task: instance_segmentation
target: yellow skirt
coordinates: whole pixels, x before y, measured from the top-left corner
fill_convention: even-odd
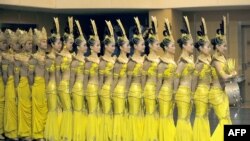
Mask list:
[[[31,137],[31,114],[32,110],[31,99],[31,93],[27,77],[21,77],[18,86],[17,90],[18,96],[18,136],[21,137]]]
[[[102,88],[100,93],[100,97],[102,113],[100,116],[100,128],[99,134],[100,132],[99,138],[100,136],[99,140],[106,141],[112,140],[112,132],[113,122],[111,114],[112,106],[111,99],[111,95],[110,91],[111,85],[109,84],[104,84]]]
[[[17,138],[17,101],[15,89],[14,84],[14,80],[13,76],[9,76],[8,78],[6,87],[5,92],[5,100],[4,117],[4,128],[5,136],[7,136],[9,138],[13,139]]]
[[[173,92],[172,89],[167,86],[165,86],[163,85],[160,90],[158,99],[159,103],[159,116],[160,114],[159,121],[159,141],[174,141],[175,137],[175,131],[176,129],[174,123],[173,117],[174,103],[172,100],[172,96]]]
[[[39,139],[44,138],[44,132],[47,116],[48,109],[47,106],[47,101],[45,89],[45,82],[44,78],[40,77],[35,77],[34,83],[32,87],[32,135],[34,139]]]
[[[86,113],[83,113],[84,108],[85,108],[84,104],[83,87],[83,83],[79,81],[76,81],[73,87],[72,92],[73,100],[72,98],[73,110],[73,138],[71,138],[75,141],[85,141],[86,137],[86,129],[87,117]]]
[[[71,141],[72,139],[72,115],[71,100],[69,92],[69,82],[64,80],[61,80],[61,81],[58,88],[59,95],[62,106],[63,111],[62,113],[62,117],[60,130],[59,137],[60,135],[60,140]]]
[[[1,75],[0,77],[0,135],[4,133],[4,85],[3,80]]]
[[[48,84],[46,91],[47,95],[48,105],[48,114],[45,129],[45,139],[48,140],[55,141],[59,141],[59,129],[58,114],[58,104],[56,89],[56,85],[55,81],[50,81]]]
[[[157,124],[155,109],[156,111],[156,102],[155,89],[155,84],[151,83],[146,83],[144,90],[144,94],[145,110],[144,124],[143,139],[143,140],[148,141],[154,141],[158,139],[157,135],[158,133],[158,122]]]
[[[143,115],[141,107],[142,100],[141,97],[142,93],[141,84],[139,83],[132,83],[130,87],[128,95],[129,109],[128,125],[128,129],[127,130],[131,132],[126,135],[130,138],[127,140],[132,141],[140,141],[142,140],[143,132]]]
[[[192,129],[190,121],[190,115],[192,110],[191,101],[190,103],[191,97],[191,91],[189,87],[183,86],[179,86],[179,87],[176,94],[176,100],[178,112],[178,117],[176,129],[176,141],[193,141],[193,136]]]
[[[224,91],[220,88],[214,87],[212,87],[209,92],[209,102],[213,104],[212,105],[214,109],[215,113],[217,116],[219,120],[219,122],[213,134],[212,133],[211,141],[223,141],[224,139],[224,125],[228,125],[232,124],[230,117],[229,101],[228,97]]]
[[[95,84],[91,84],[90,82],[87,86],[86,96],[88,109],[88,114],[87,121],[88,121],[86,125],[86,133],[87,141],[97,141],[98,137],[99,130],[98,117],[97,118],[98,110],[98,94],[97,96],[98,90],[98,86]]]
[[[127,139],[127,127],[126,129],[127,123],[127,117],[125,113],[125,86],[123,85],[117,85],[114,90],[113,99],[114,104],[113,105],[114,111],[113,135],[112,141],[126,141]]]
[[[198,85],[198,86],[194,95],[194,100],[196,111],[194,123],[193,128],[193,137],[195,141],[210,141],[210,127],[208,117],[208,100],[209,86],[203,85]]]

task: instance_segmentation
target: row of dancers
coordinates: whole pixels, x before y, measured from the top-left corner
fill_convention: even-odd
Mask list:
[[[59,19],[54,17],[55,29],[48,38],[45,28],[26,31],[18,29],[14,31],[7,29],[0,33],[0,69],[0,129],[1,139],[7,138],[15,140],[19,138],[26,140],[77,141],[211,141],[223,141],[223,126],[231,123],[228,97],[224,89],[226,80],[236,77],[235,64],[234,60],[225,58],[225,52],[227,47],[226,34],[226,18],[224,17],[215,37],[210,41],[208,37],[205,21],[202,17],[200,29],[197,33],[197,42],[194,43],[191,33],[188,18],[183,16],[184,26],[181,30],[181,37],[176,41],[182,50],[177,64],[174,59],[175,53],[175,43],[169,21],[165,19],[164,39],[160,40],[158,36],[157,21],[156,17],[151,17],[152,23],[150,28],[143,34],[138,16],[134,18],[136,26],[133,37],[129,40],[126,35],[126,31],[123,26],[121,20],[117,20],[120,30],[120,34],[116,40],[111,21],[105,21],[108,31],[103,41],[101,42],[98,35],[95,21],[91,20],[93,34],[86,40],[78,20],[74,20],[80,34],[75,39],[73,33],[73,17],[68,18],[68,31],[60,36]],[[208,108],[211,104],[219,120],[217,127],[211,136],[208,115]],[[193,104],[196,110],[194,125],[191,127],[190,118]],[[173,119],[173,112],[176,105],[178,114],[176,126]],[[196,62],[194,62],[193,51],[194,46],[199,52]],[[101,43],[104,43],[104,56],[99,56]],[[73,42],[77,45],[75,53],[71,53]],[[149,46],[149,54],[144,55],[145,45]],[[163,56],[158,56],[156,52],[162,48]],[[37,46],[37,51],[32,53],[32,45]],[[119,50],[119,55],[113,55],[115,49]],[[135,50],[132,56],[128,56],[131,49]],[[90,55],[86,57],[83,54],[90,50]],[[213,47],[214,53],[210,54]]]

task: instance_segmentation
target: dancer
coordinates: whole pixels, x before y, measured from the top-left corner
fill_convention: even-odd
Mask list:
[[[211,88],[209,92],[209,101],[212,105],[215,112],[219,120],[219,122],[213,134],[212,133],[211,141],[223,141],[224,131],[224,125],[228,124],[232,124],[230,116],[229,101],[228,97],[225,92],[224,90],[225,86],[225,82],[237,76],[237,72],[235,70],[235,64],[230,61],[226,60],[225,55],[227,43],[226,36],[226,17],[223,17],[222,24],[221,22],[220,27],[217,31],[217,36],[211,40],[211,44],[212,44],[215,51],[212,58],[212,84]]]
[[[192,53],[193,51],[193,41],[190,30],[188,18],[185,15],[184,18],[185,29],[182,29],[181,32],[182,33],[181,38],[177,41],[182,51],[181,55],[179,59],[178,64],[176,71],[176,77],[174,87],[174,94],[176,90],[175,98],[177,105],[178,113],[178,117],[176,129],[176,141],[191,141],[193,140],[193,136],[192,129],[190,121],[190,116],[192,109],[192,105],[191,100],[192,94],[191,90],[192,76],[195,66],[193,59]]]
[[[86,58],[84,76],[84,88],[87,101],[88,113],[87,121],[88,121],[86,129],[86,133],[87,141],[96,141],[98,138],[99,131],[98,118],[98,91],[99,80],[98,75],[98,68],[100,61],[100,60],[97,54],[100,52],[100,42],[99,37],[97,31],[96,25],[94,20],[91,20],[91,22],[93,30],[93,36],[92,34],[87,42],[87,43],[90,49],[91,54]]]
[[[175,137],[175,130],[176,130],[173,118],[174,102],[173,98],[173,93],[174,77],[177,66],[174,60],[175,48],[175,43],[174,39],[172,35],[171,27],[169,22],[168,19],[165,19],[165,29],[163,33],[164,35],[163,41],[160,44],[164,52],[164,54],[160,59],[161,61],[158,66],[158,76],[157,89],[159,105],[159,113],[160,117],[159,118],[159,141],[174,141]]]
[[[57,17],[55,17],[54,20],[56,30],[52,32],[52,33],[48,40],[48,44],[51,46],[50,51],[46,59],[46,76],[45,74],[46,82],[46,91],[48,103],[48,114],[46,122],[45,131],[45,139],[48,140],[58,141],[60,140],[59,136],[59,132],[60,126],[58,121],[59,119],[58,106],[58,96],[56,84],[55,65],[56,58],[62,47],[61,36],[60,37],[59,26],[59,21]]]
[[[145,47],[145,43],[142,35],[141,26],[138,17],[135,17],[136,28],[134,32],[133,38],[131,40],[131,45],[134,49],[134,53],[132,57],[130,59],[128,63],[128,78],[127,83],[129,91],[128,92],[129,112],[128,126],[130,133],[130,134],[126,135],[129,137],[128,141],[138,141],[142,140],[143,130],[143,124],[142,119],[143,121],[142,101],[142,84],[141,86],[142,81],[141,79],[142,73],[142,69],[145,57],[141,55],[144,53]]]
[[[202,22],[201,27],[200,25],[201,30],[197,32],[198,39],[196,43],[195,42],[195,47],[199,52],[199,53],[195,67],[192,86],[193,91],[195,91],[194,96],[194,101],[196,110],[195,119],[193,127],[193,131],[194,139],[196,141],[209,141],[210,139],[210,129],[208,117],[208,95],[210,87],[211,79],[211,65],[210,67],[211,59],[210,50],[211,50],[210,46],[210,42],[207,35],[207,30],[204,18],[201,18]]]

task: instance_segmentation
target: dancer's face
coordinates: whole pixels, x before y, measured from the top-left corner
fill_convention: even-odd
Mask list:
[[[165,49],[168,53],[173,54],[175,54],[175,46],[174,42],[171,41],[168,46],[169,47],[165,47]]]
[[[183,49],[185,49],[188,53],[192,54],[193,52],[194,45],[193,44],[193,39],[189,39],[186,43],[186,44],[183,45]]]
[[[138,43],[135,45],[134,44],[135,49],[142,53],[144,52],[145,48],[145,43],[143,39],[140,39]]]

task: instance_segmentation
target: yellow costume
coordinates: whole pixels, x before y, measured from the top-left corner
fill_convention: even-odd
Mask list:
[[[17,88],[18,98],[18,135],[22,137],[31,137],[31,101],[31,93],[28,81],[28,78],[25,76],[20,78],[20,81]]]
[[[156,120],[156,112],[155,114],[156,106],[156,93],[155,95],[156,89],[156,84],[154,80],[155,79],[156,81],[156,72],[158,64],[158,62],[150,60],[149,61],[149,57],[147,60],[150,64],[150,65],[147,71],[145,72],[148,78],[146,79],[148,79],[145,86],[144,91],[144,100],[145,112],[144,123],[143,140],[148,141],[153,141],[158,139],[157,135],[158,131],[158,124]]]
[[[195,141],[210,141],[210,127],[208,117],[208,95],[210,87],[211,79],[211,68],[210,64],[211,60],[211,56],[205,56],[204,53],[200,53],[197,60],[196,69],[194,72],[194,77],[196,78],[198,85],[194,94],[194,102],[196,110],[195,118],[193,128],[193,137]],[[205,20],[203,17],[202,20],[201,31],[197,31],[203,34],[198,34],[198,40],[196,44],[199,44],[200,42],[205,44],[210,42],[207,35]],[[197,48],[198,50],[201,48],[205,48],[205,46],[200,46]]]
[[[217,33],[216,37],[211,41],[216,40],[220,41],[220,43],[216,43],[212,42],[212,43],[216,49],[216,51],[213,56],[212,59],[212,77],[213,83],[209,92],[209,103],[211,103],[213,107],[214,111],[216,115],[219,120],[219,122],[216,128],[211,137],[210,141],[223,141],[224,139],[224,125],[228,125],[232,124],[230,116],[229,99],[228,95],[225,92],[224,83],[225,85],[225,79],[224,81],[221,75],[226,75],[230,77],[228,78],[233,78],[231,73],[236,70],[235,69],[235,65],[231,66],[232,65],[230,61],[226,59],[224,55],[220,54],[218,49],[217,51],[217,49],[216,45],[226,45],[227,41],[226,40],[226,17],[223,16],[223,19],[219,29],[217,29]],[[215,64],[215,63],[220,66],[220,70]]]
[[[112,109],[111,92],[112,74],[114,65],[112,62],[108,62],[108,60],[103,60],[106,61],[106,65],[104,70],[99,70],[99,73],[103,75],[104,75],[105,79],[107,79],[104,83],[100,92],[100,98],[102,113],[100,119],[100,140],[106,141],[107,140],[111,140],[112,138],[112,122],[113,124],[112,117]]]
[[[227,124],[232,124],[230,117],[229,101],[228,97],[223,89],[217,86],[213,86],[213,84],[209,92],[209,101],[212,105],[215,112],[219,120],[219,124],[217,126],[213,134],[212,133],[211,141],[223,141],[224,131],[224,125]],[[224,59],[222,59],[216,56],[214,56],[213,59],[213,61],[219,61],[224,72],[225,71],[226,73],[226,60]],[[216,70],[214,66],[212,68],[212,79],[219,81],[218,75]]]
[[[159,121],[159,141],[174,141],[175,137],[175,127],[173,117],[174,103],[172,99],[173,95],[173,83],[174,75],[176,68],[177,67],[175,62],[170,60],[162,59],[162,63],[166,63],[167,67],[164,71],[163,74],[158,73],[158,77],[162,77],[164,78],[163,83],[160,89],[158,98],[159,104],[159,116],[160,114]]]
[[[60,134],[60,140],[71,140],[72,138],[72,112],[71,103],[71,99],[69,91],[69,80],[64,80],[62,79],[58,87],[58,91],[59,95],[63,110],[60,130],[59,136]],[[64,71],[69,71],[70,67],[70,65],[72,58],[66,56],[62,56],[62,60],[60,68],[61,68],[62,73],[66,72]]]
[[[88,108],[87,126],[86,129],[87,130],[86,133],[87,141],[93,141],[97,140],[97,134],[99,133],[98,118],[97,119],[98,113],[98,83],[94,83],[89,81],[89,82],[87,85],[86,96]],[[98,73],[98,63],[94,62],[91,62],[91,66],[89,70],[86,70],[85,68],[85,74],[89,74],[90,79],[93,77],[97,77]]]
[[[129,90],[128,95],[129,109],[128,128],[127,130],[131,133],[127,135],[129,137],[129,141],[138,141],[142,140],[143,130],[143,116],[141,102],[142,104],[142,92],[141,83],[139,82],[132,82],[130,87]],[[128,72],[128,75],[132,75],[132,77],[138,77],[135,79],[140,79],[141,75],[142,67],[143,64],[142,63],[138,63],[131,59],[130,61],[134,61],[135,65],[133,70],[132,72]]]
[[[14,84],[14,80],[13,76],[8,76],[8,78],[5,91],[5,101],[4,118],[4,126],[5,136],[6,136],[13,139],[17,138],[17,115],[16,94]]]
[[[34,83],[32,87],[32,95],[31,93],[32,99],[32,135],[33,139],[43,139],[44,137],[44,132],[47,116],[48,109],[47,106],[47,101],[45,89],[45,80],[44,75],[45,71],[44,64],[45,64],[45,52],[41,51],[39,51],[33,55],[34,62],[36,62],[35,64],[30,62],[29,67],[29,72],[34,72]],[[35,31],[34,40],[37,46],[41,41],[42,40],[44,39],[47,40],[47,34],[45,28],[41,28],[43,29],[40,31],[36,29],[33,31]],[[44,69],[44,70],[40,70],[41,68]],[[44,72],[40,72],[40,71],[44,71]]]
[[[44,77],[40,77],[36,76],[32,88],[32,130],[33,138],[38,139],[43,138],[44,136],[44,130],[46,122],[48,108],[47,110],[47,100],[45,90],[45,81]]]
[[[113,103],[114,112],[114,116],[113,137],[112,141],[124,141],[127,137],[127,117],[125,114],[125,103],[126,99],[125,95],[126,81],[127,80],[126,76],[127,66],[126,62],[122,61],[118,58],[117,60],[117,64],[118,62],[120,66],[121,64],[120,72],[116,74],[113,76],[118,78],[118,82],[115,88],[114,89],[113,97],[114,105]]]
[[[177,90],[175,99],[177,104],[178,113],[178,117],[176,129],[176,141],[191,141],[193,140],[193,136],[192,129],[190,121],[190,115],[192,110],[191,95],[191,88],[187,86],[180,85]],[[194,70],[194,64],[191,59],[186,59],[183,61],[187,61],[183,70],[181,73],[182,74],[176,74],[178,78],[179,76],[180,78],[180,82],[188,78],[185,77],[190,77],[192,74]]]
[[[48,114],[45,129],[45,139],[48,140],[59,141],[59,129],[58,114],[58,98],[56,90],[55,71],[55,62],[54,62],[55,57],[51,58],[53,57],[50,58],[52,62],[50,66],[47,68],[46,68],[49,73],[49,83],[47,84],[46,91],[48,103]]]
[[[0,77],[0,135],[3,134],[4,130],[4,123],[3,125],[4,121],[3,123],[4,117],[4,85],[3,80],[1,75]]]
[[[198,85],[194,94],[194,101],[196,110],[195,119],[193,127],[194,136],[194,140],[201,141],[209,141],[210,139],[210,127],[208,117],[208,95],[210,87],[211,70],[209,62],[208,64],[204,63],[202,69],[198,72],[195,71],[194,74],[198,76]]]
[[[87,116],[84,110],[85,106],[84,98],[83,83],[83,79],[81,80],[76,80],[73,87],[72,91],[72,95],[73,113],[73,138],[71,138],[75,141],[85,141],[86,137],[86,130]],[[83,75],[84,66],[84,62],[80,61],[78,65],[75,69],[76,75]]]

